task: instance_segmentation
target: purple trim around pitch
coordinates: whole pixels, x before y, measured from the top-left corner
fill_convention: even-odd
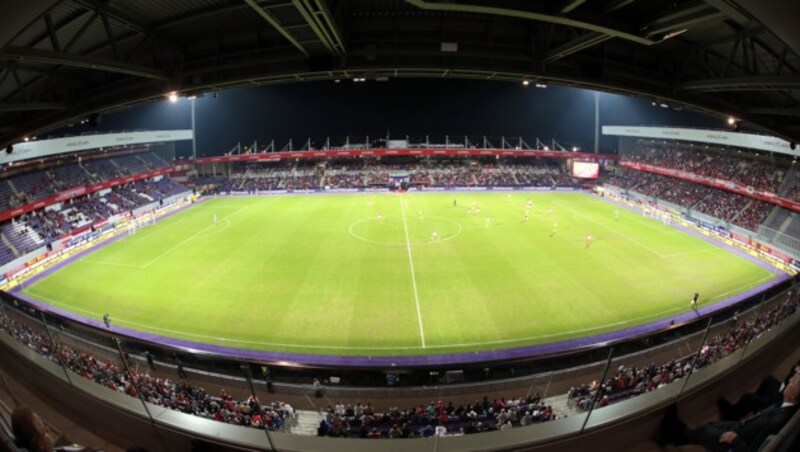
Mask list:
[[[507,349],[430,355],[396,356],[346,356],[277,352],[237,348],[178,339],[121,327],[112,324],[109,330],[117,334],[144,341],[180,348],[192,353],[205,353],[241,359],[313,366],[358,367],[392,367],[439,366],[509,360],[565,353],[569,351],[590,348],[607,343],[662,331],[675,324],[685,323],[704,315],[727,308],[785,281],[790,277],[756,258],[695,231],[672,225],[680,230],[734,253],[775,273],[776,277],[765,284],[717,303],[699,308],[696,312],[687,312],[650,323],[596,335],[537,345]],[[103,329],[103,320],[88,318],[38,301],[20,293],[22,286],[12,290],[18,297],[42,310],[52,312],[76,322]],[[113,243],[125,236],[121,234],[67,259],[32,278],[26,285],[53,273],[88,254]],[[158,221],[166,219],[195,205],[191,204],[162,216]],[[635,212],[636,210],[602,197],[606,201]]]

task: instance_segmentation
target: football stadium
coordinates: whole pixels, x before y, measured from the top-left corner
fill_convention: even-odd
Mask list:
[[[800,440],[800,215],[798,41],[789,20],[796,5],[745,1],[576,1],[554,2],[265,0],[141,1],[41,0],[19,8],[1,7],[11,24],[0,33],[0,249],[0,450],[498,451],[527,450],[795,450]]]

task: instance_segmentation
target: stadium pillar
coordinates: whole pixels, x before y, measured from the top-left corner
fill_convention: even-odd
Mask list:
[[[240,365],[240,368],[244,373],[246,379],[251,391],[251,395],[256,399],[258,399],[252,380],[252,373],[249,364],[244,363]],[[268,428],[264,428],[268,443],[271,451],[275,451],[276,449],[273,442]]]
[[[579,434],[583,434],[585,428],[594,409],[600,394],[600,389],[603,385],[607,378],[608,373],[611,365],[614,354],[614,349],[612,346],[609,351],[605,366],[601,376],[597,390],[592,398],[590,406],[583,423]]]

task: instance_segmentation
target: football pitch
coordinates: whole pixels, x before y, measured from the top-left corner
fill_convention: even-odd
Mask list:
[[[690,299],[697,290],[703,307],[768,282],[777,275],[726,250],[654,220],[581,193],[510,193],[376,194],[226,198],[208,200],[91,253],[23,289],[24,295],[95,320],[109,312],[114,325],[181,339],[231,347],[297,353],[373,356],[438,354],[518,347],[593,335],[647,323],[690,310]]]

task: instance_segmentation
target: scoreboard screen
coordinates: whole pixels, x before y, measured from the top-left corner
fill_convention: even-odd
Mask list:
[[[572,161],[572,177],[576,178],[597,179],[599,176],[599,163],[595,162]]]

